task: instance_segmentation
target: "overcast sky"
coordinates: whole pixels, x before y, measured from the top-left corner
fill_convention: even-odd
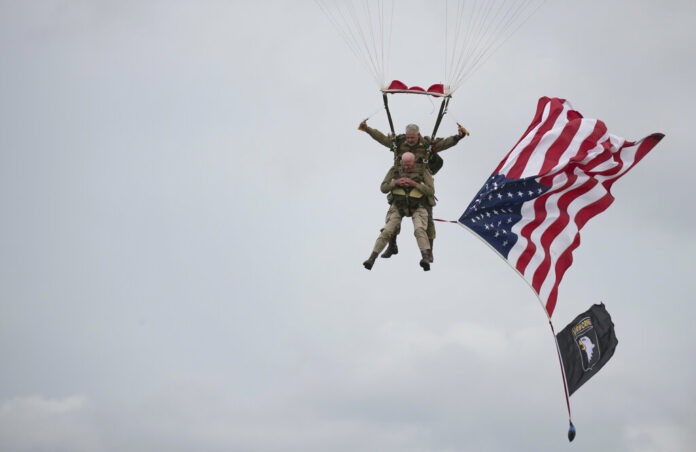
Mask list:
[[[696,341],[694,205],[693,99],[696,76],[696,4],[692,1],[548,1],[455,95],[441,133],[454,134],[456,118],[472,135],[444,154],[445,168],[437,175],[437,218],[457,219],[497,164],[528,127],[540,96],[565,97],[586,117],[603,119],[612,133],[634,141],[656,131],[667,137],[612,189],[617,201],[582,230],[582,242],[562,283],[553,320],[559,330],[592,304],[603,300],[615,323],[619,344],[612,360],[570,399],[578,435],[572,446],[566,440],[567,416],[555,346],[544,313],[534,293],[510,267],[468,231],[452,224],[439,224],[432,272],[423,273],[410,221],[404,223],[399,255],[377,261],[371,273],[363,269],[388,209],[378,185],[391,162],[391,154],[355,127],[381,104],[377,85],[358,63],[314,2],[188,1],[0,1],[0,447],[1,451],[199,451],[410,452],[584,450],[671,452],[691,450],[696,439]],[[439,81],[442,55],[439,11],[422,2],[400,2],[396,7],[391,77],[422,86]],[[396,128],[415,121],[430,129],[436,107],[425,97],[393,98]],[[385,132],[387,121],[381,111],[369,123]]]

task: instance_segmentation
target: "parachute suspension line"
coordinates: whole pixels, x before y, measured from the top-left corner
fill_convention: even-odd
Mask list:
[[[377,55],[373,55],[370,48],[358,15],[352,2],[347,2],[347,11],[350,15],[353,24],[360,38],[361,47],[364,51],[371,65],[373,71],[376,75],[376,80],[382,79],[377,61]],[[369,15],[367,18],[371,27],[372,23]]]
[[[367,116],[364,120],[365,121],[367,121],[373,117],[384,108],[384,107],[379,106],[381,107],[379,107]]]
[[[446,24],[445,28],[446,52],[451,54],[451,58],[447,58],[445,76],[452,92],[458,88],[494,54],[543,4],[546,0],[457,0],[456,14],[453,14],[454,24],[454,32],[450,34],[449,14],[451,9],[449,4],[449,0],[445,0]]]
[[[497,27],[500,20],[500,12],[503,4],[497,5],[492,3],[488,3],[484,14],[482,14],[473,29],[473,35],[475,36],[467,50],[465,62],[461,69],[463,74],[467,74],[473,68],[483,52],[485,52],[487,47],[487,39],[496,32],[498,31]],[[458,78],[454,83],[458,85],[462,82]],[[491,20],[491,14],[493,17]]]
[[[386,56],[387,62],[391,61],[391,52],[392,32],[392,28],[394,13],[394,2],[391,2],[391,7],[389,23],[388,32],[388,37],[387,52]]]
[[[436,122],[431,137],[431,142],[434,142],[435,137],[438,129],[443,117],[447,112],[447,108],[451,97],[445,97],[442,102],[440,108]]]
[[[458,86],[457,74],[466,73],[466,70],[469,65],[476,50],[481,44],[482,36],[484,27],[489,21],[487,20],[493,7],[493,3],[482,3],[478,2],[474,4],[473,9],[470,15],[470,19],[467,26],[467,33],[462,44],[464,48],[460,58],[452,81],[454,86]],[[465,12],[463,7],[463,14]]]
[[[472,54],[473,65],[477,61],[483,53],[487,50],[490,39],[495,37],[497,33],[499,33],[505,16],[504,14],[501,20],[501,14],[503,10],[503,3],[496,9],[494,4],[489,4],[485,19],[481,21],[481,26],[478,40],[474,48],[475,49],[479,49]],[[484,24],[495,24],[489,27]],[[509,12],[507,9],[505,15]],[[488,19],[492,16],[492,19]]]
[[[375,69],[370,63],[369,59],[365,55],[360,49],[359,41],[340,6],[334,6],[332,9],[320,0],[314,0],[332,24],[360,64],[370,73],[378,84],[382,83]]]
[[[461,59],[464,57],[462,44],[468,42],[465,38],[463,41],[460,39],[463,21],[463,2],[458,2],[457,13],[455,16],[455,29],[452,47],[452,53],[449,59],[452,63],[449,73],[446,73],[446,81],[452,85],[454,78],[454,74],[456,74],[461,63]],[[468,15],[469,20],[474,16]],[[461,55],[459,59],[456,59],[457,55]],[[470,30],[470,27],[466,27],[467,30]]]
[[[372,49],[371,55],[375,55],[375,64],[377,68],[380,78],[384,81],[384,74],[383,59],[378,58],[379,52],[377,48],[377,37],[376,39],[374,27],[370,26],[367,30],[371,39]],[[366,17],[370,18],[370,24],[373,14],[370,8],[370,4],[365,0],[362,4],[364,13]],[[378,0],[378,9],[381,1]],[[380,18],[378,15],[378,23]]]
[[[379,2],[380,14],[380,37],[381,43],[382,65],[382,78],[385,84],[386,82],[386,75],[389,69],[392,29],[394,10],[394,2],[391,2],[391,7],[389,11],[389,15],[388,22],[385,18],[385,10],[386,6],[384,2],[380,0]],[[385,31],[385,23],[386,24],[386,30]]]
[[[366,19],[365,23],[369,24],[365,33],[362,29],[358,15],[350,2],[351,10],[355,13],[353,17],[354,22],[359,28],[367,54],[373,59],[375,68],[378,75],[380,87],[384,86],[386,79],[386,72],[385,63],[387,59],[384,50],[384,24],[382,20],[383,0],[377,0],[377,5],[376,9],[379,14],[374,14],[370,6],[371,2],[368,0],[363,0],[362,7]],[[369,33],[372,44],[371,49],[365,37]],[[377,35],[378,33],[380,44],[376,35]],[[377,18],[373,22],[373,17]],[[391,29],[391,20],[389,26]]]
[[[451,83],[453,89],[455,89],[454,83],[456,80],[456,75],[462,72],[469,57],[473,44],[474,30],[478,29],[477,24],[483,14],[479,11],[483,8],[484,4],[480,3],[475,3],[469,12],[466,11],[466,2],[459,0],[459,13],[457,16],[457,23],[458,31],[455,37],[455,44],[457,51],[453,55],[453,60],[458,53],[459,57],[453,68],[453,72],[448,79]],[[460,38],[462,27],[465,31],[463,39]]]
[[[382,78],[386,84],[386,75],[388,71],[389,55],[389,50],[388,39],[387,41],[387,45],[385,48],[385,4],[382,0],[378,1],[379,19],[379,28],[380,46],[380,50],[382,57]],[[391,25],[393,16],[388,20]],[[388,28],[389,36],[391,33],[391,27]]]
[[[472,57],[476,50],[480,48],[484,39],[485,34],[489,32],[490,28],[487,24],[494,23],[489,18],[496,5],[494,3],[486,2],[484,10],[486,11],[481,15],[479,15],[476,25],[472,30],[475,39],[474,39],[470,48],[470,53],[468,56],[468,60]]]
[[[452,79],[452,84],[455,84],[456,80],[456,75],[464,71],[465,65],[470,59],[474,46],[476,35],[480,27],[481,19],[484,15],[481,11],[485,5],[480,3],[474,3],[473,7],[469,14],[466,14],[467,19],[467,23],[465,27],[466,31],[463,42],[461,42],[461,54],[456,66]],[[461,9],[460,19],[466,13],[464,5],[464,2],[461,2],[462,10]]]
[[[499,29],[498,33],[491,36],[492,38],[486,47],[480,54],[468,74],[464,74],[458,84],[462,83],[494,54],[543,4],[545,0],[530,0],[517,6],[518,7],[509,17],[503,28]]]
[[[445,0],[445,13],[444,20],[445,38],[444,49],[443,68],[443,77],[447,77],[448,46],[448,4],[447,0]]]
[[[542,5],[545,0],[541,0],[531,11],[527,10],[537,2],[530,0],[526,2],[518,4],[514,11],[510,10],[506,12],[495,31],[490,33],[487,41],[482,50],[480,50],[473,60],[470,71],[461,78],[458,82],[459,86],[498,50]],[[518,20],[521,16],[522,20]]]
[[[377,14],[379,25],[379,31],[378,35],[380,39],[379,45],[380,47],[380,54],[384,56],[385,55],[384,40],[384,13],[383,2],[378,1],[377,5],[377,9],[378,15]],[[382,65],[381,69],[383,80],[386,73],[385,66],[385,61],[383,57],[382,61]]]
[[[385,44],[385,34],[391,39],[391,32],[393,20],[393,0],[347,0],[343,1],[321,0],[314,0],[331,23],[358,61],[373,77],[379,87],[384,87],[389,48]],[[392,1],[390,17],[385,14],[386,9],[385,2]]]
[[[455,114],[449,111],[447,112],[449,116],[451,119],[456,125],[460,125],[461,121],[457,118]]]
[[[454,92],[498,50],[542,5],[547,0],[445,0],[445,5],[441,11],[445,14],[444,34],[445,40],[444,46],[443,83],[449,85],[448,95]],[[396,0],[315,0],[356,58],[373,77],[382,90],[386,87],[389,58],[392,51],[391,46],[395,5]]]
[[[433,101],[431,96],[425,96],[429,102],[431,106],[431,109],[430,114],[431,114],[435,111],[436,107]]]

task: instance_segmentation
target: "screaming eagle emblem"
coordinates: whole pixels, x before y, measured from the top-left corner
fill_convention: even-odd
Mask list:
[[[598,344],[598,340],[596,332],[593,326],[591,318],[585,317],[572,328],[572,332],[576,343],[579,349],[582,362],[582,367],[585,372],[591,370],[596,363],[599,362],[600,354]]]

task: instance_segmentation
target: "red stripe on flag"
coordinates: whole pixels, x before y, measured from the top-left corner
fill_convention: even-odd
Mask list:
[[[534,201],[534,206],[535,216],[534,220],[523,227],[520,234],[527,239],[527,246],[518,259],[516,267],[523,275],[527,266],[535,254],[538,246],[532,241],[531,236],[536,229],[541,225],[546,218],[548,213],[546,207],[546,203],[549,197],[555,194],[561,193],[571,187],[577,178],[573,173],[571,168],[566,174],[567,180],[562,186],[548,191]],[[541,184],[552,186],[552,177],[548,176],[539,180]],[[541,286],[535,287],[531,281],[533,288],[538,292]]]
[[[546,303],[545,308],[549,317],[551,317],[554,311],[557,302],[558,288],[565,272],[572,264],[573,260],[572,252],[580,245],[580,236],[578,232],[573,241],[559,257],[555,267],[556,279],[548,297]]]
[[[645,138],[644,138],[638,150],[634,161],[634,165],[640,161],[649,151],[663,139],[665,135],[660,133],[654,133]]]
[[[597,142],[607,131],[606,125],[601,121],[596,121],[593,131],[585,138],[579,147],[577,153],[568,160],[568,164],[572,164],[583,161],[587,156],[590,150],[597,146]],[[551,166],[546,169],[542,168],[540,174],[544,174],[558,164],[558,161],[554,161],[553,166]]]
[[[568,207],[571,203],[591,190],[599,183],[594,179],[589,179],[580,186],[570,190],[559,197],[557,204],[558,204],[559,216],[543,233],[540,240],[544,253],[544,258],[534,274],[533,277],[532,285],[535,290],[540,291],[543,284],[549,273],[551,265],[551,254],[550,249],[552,243],[571,221],[570,215],[568,211]],[[577,180],[577,175],[570,176],[574,184]]]
[[[573,120],[565,125],[564,129],[553,144],[548,149],[544,157],[544,162],[538,174],[544,174],[556,166],[564,152],[566,151],[577,133],[582,123],[582,120]]]
[[[564,108],[563,104],[558,102],[554,102],[555,98],[551,103],[551,110],[549,116],[539,128],[530,143],[524,147],[524,148],[517,157],[513,165],[506,175],[507,178],[517,179],[520,178],[531,156],[534,152],[540,141],[544,136],[548,132],[552,129],[556,121],[563,112]]]
[[[579,231],[583,228],[587,221],[605,210],[613,203],[614,199],[610,192],[607,194],[595,202],[585,207],[578,212],[575,217],[575,221],[578,231],[572,243],[559,257],[555,267],[556,271],[556,280],[547,300],[546,307],[547,313],[551,316],[555,307],[557,297],[558,287],[563,277],[565,272],[573,262],[572,253],[580,244],[580,238]]]
[[[604,149],[603,151],[591,158],[593,159],[581,165],[574,165],[579,167],[582,171],[593,177],[599,173],[592,173],[592,170],[603,164],[607,162],[613,158],[610,148],[607,148],[607,144],[610,141],[608,140],[601,144]]]
[[[547,97],[543,97],[539,99],[536,112],[532,121],[529,127],[514,146],[510,150],[506,155],[501,161],[494,171],[494,173],[498,173],[500,169],[504,166],[510,155],[513,151],[519,144],[537,125],[541,123],[543,115],[546,105],[550,103],[553,100]],[[556,99],[562,103],[566,100],[561,99]]]
[[[633,163],[628,167],[624,173],[629,171],[634,166],[656,145],[658,144],[665,135],[660,133],[654,133],[642,140],[639,144]],[[604,181],[603,184],[609,191],[615,181],[623,175]],[[621,148],[621,150],[636,144],[634,143],[626,143]]]
[[[585,159],[590,151],[596,146],[599,139],[607,133],[607,128],[605,124],[601,121],[597,119],[593,132],[585,139],[580,147],[579,151],[576,155],[572,160],[579,162]]]
[[[527,239],[527,245],[525,249],[521,254],[517,260],[516,267],[523,276],[527,266],[536,252],[536,244],[531,240],[531,235],[541,223],[545,220],[547,213],[546,206],[545,208],[546,201],[554,192],[550,190],[545,193],[534,200],[533,204],[534,210],[534,219],[522,228],[519,234]]]
[[[527,239],[527,245],[525,249],[520,255],[516,262],[515,266],[520,273],[524,275],[526,268],[536,251],[536,246],[531,239],[531,235],[538,226],[543,222],[546,217],[546,200],[552,195],[568,187],[567,182],[562,187],[548,191],[534,200],[534,219],[520,230],[520,235]],[[554,175],[539,178],[539,183],[546,186],[552,187]]]

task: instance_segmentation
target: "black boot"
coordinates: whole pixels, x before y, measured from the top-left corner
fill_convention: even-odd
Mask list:
[[[394,236],[389,242],[389,244],[387,248],[381,256],[383,258],[388,258],[392,256],[393,255],[398,254],[398,247],[396,241],[396,236]]]
[[[429,257],[430,263],[434,263],[433,248],[434,239],[429,239],[430,245],[430,252]]]
[[[367,260],[363,262],[363,266],[370,271],[373,266],[378,255],[378,253],[374,252],[372,252],[370,256]]]
[[[431,255],[430,250],[423,250],[422,252],[421,250],[422,258],[419,263],[425,272],[430,270]]]

